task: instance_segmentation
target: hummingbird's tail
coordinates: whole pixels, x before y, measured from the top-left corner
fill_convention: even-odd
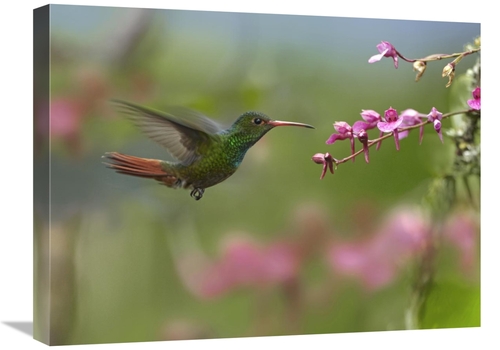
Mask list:
[[[103,163],[108,167],[120,173],[133,176],[154,179],[164,184],[169,187],[178,187],[180,181],[178,179],[175,175],[167,173],[163,168],[160,160],[143,158],[127,155],[116,152],[106,152],[103,157],[107,159],[110,163]]]

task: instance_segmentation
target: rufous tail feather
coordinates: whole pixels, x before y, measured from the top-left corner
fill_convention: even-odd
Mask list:
[[[143,158],[122,154],[117,152],[106,152],[103,157],[107,159],[109,163],[104,162],[105,165],[119,173],[139,177],[155,179],[156,180],[163,183],[169,187],[174,186],[178,180],[176,176],[168,173],[162,168],[160,160]]]

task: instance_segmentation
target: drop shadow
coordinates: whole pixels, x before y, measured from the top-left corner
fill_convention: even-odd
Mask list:
[[[23,333],[32,337],[33,337],[33,322],[16,322],[4,321],[3,323]]]

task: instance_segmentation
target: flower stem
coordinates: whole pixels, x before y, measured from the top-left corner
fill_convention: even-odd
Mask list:
[[[396,50],[397,55],[402,59],[407,62],[411,62],[412,63],[418,61],[424,62],[437,61],[445,59],[455,58],[456,57],[459,61],[464,57],[471,54],[478,52],[482,49],[480,48],[476,48],[464,52],[449,54],[433,54],[428,56],[424,58],[414,59],[407,58],[402,55],[401,53]]]

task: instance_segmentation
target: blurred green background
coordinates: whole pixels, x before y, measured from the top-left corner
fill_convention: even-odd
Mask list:
[[[419,205],[432,177],[449,169],[453,149],[449,139],[442,145],[431,126],[426,128],[423,145],[418,146],[418,132],[401,141],[401,151],[396,151],[392,139],[384,143],[379,151],[372,150],[369,165],[360,156],[319,181],[321,167],[311,161],[312,154],[329,152],[338,159],[350,154],[348,142],[325,145],[336,121],[359,121],[361,109],[373,109],[382,114],[389,106],[401,111],[409,107],[427,114],[433,106],[444,113],[448,111],[450,91],[440,73],[446,62],[430,63],[422,79],[417,84],[411,64],[400,61],[397,71],[390,58],[374,64],[367,63],[382,40],[391,42],[405,57],[421,57],[434,53],[456,53],[480,34],[480,24],[233,13],[134,9],[81,6],[51,5],[50,16],[50,136],[35,128],[35,167],[51,171],[51,273],[50,338],[53,343],[64,344],[388,330],[405,328],[405,311],[409,303],[415,261],[410,259],[390,281],[376,288],[368,288],[356,279],[338,275],[328,266],[328,249],[338,241],[352,241],[374,236],[390,211],[402,204]],[[171,190],[152,181],[117,174],[100,163],[103,152],[114,151],[147,158],[170,159],[165,151],[138,131],[107,102],[113,97],[160,109],[171,104],[193,108],[227,125],[246,110],[258,110],[275,119],[313,124],[317,129],[281,128],[271,131],[248,152],[239,170],[226,181],[207,190],[202,200],[194,201],[186,190]],[[186,281],[188,274],[212,280],[206,267],[222,258],[228,244],[241,238],[263,248],[282,241],[302,252],[292,280],[263,286],[239,285],[212,296],[199,295]],[[464,273],[456,250],[449,246],[439,261],[439,270],[446,282],[443,293],[462,304],[479,293],[479,257],[473,257],[472,272]],[[426,320],[428,327],[479,326],[479,310],[475,304],[464,320],[445,313]],[[466,57],[457,68],[457,76],[473,65],[476,57]],[[35,314],[46,307],[43,296],[35,296]],[[49,326],[35,320],[35,333]],[[50,160],[40,151],[50,146]],[[473,249],[478,249],[476,236]]]

